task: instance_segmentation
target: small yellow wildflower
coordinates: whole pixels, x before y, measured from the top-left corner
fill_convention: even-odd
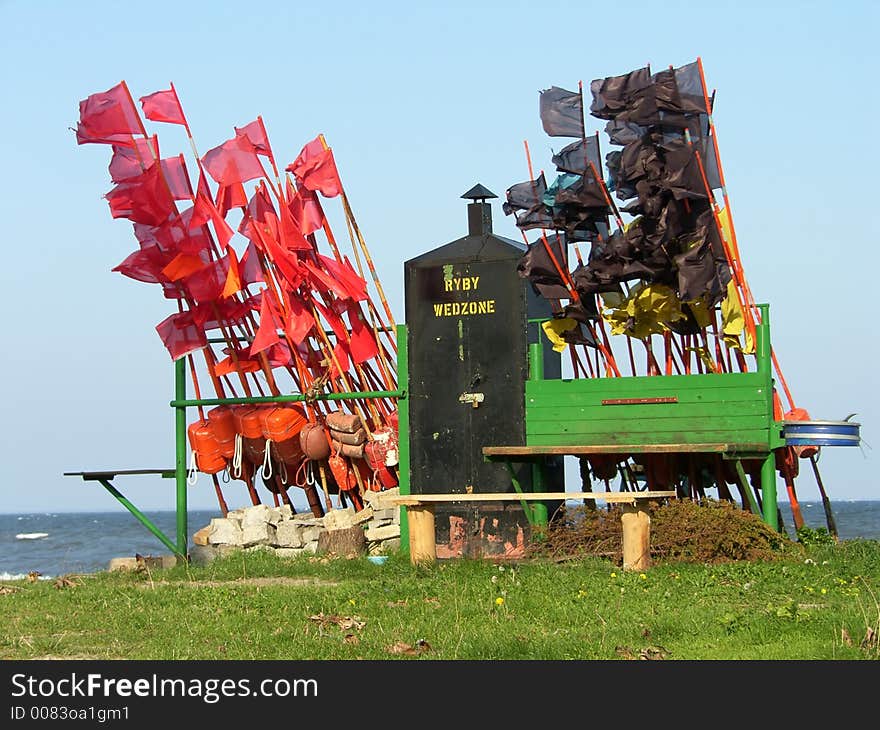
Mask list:
[[[355,600],[353,599],[349,599],[348,603],[353,606],[355,605]]]
[[[826,588],[822,588],[820,592],[821,592],[822,595],[825,595],[827,593],[827,589]]]
[[[647,577],[646,574],[642,573],[641,572],[639,576],[641,580],[646,580]]]
[[[611,578],[616,578],[617,576],[616,572],[611,572],[610,575]]]
[[[499,606],[503,605],[504,601],[504,597],[498,596],[500,597],[496,597],[495,602],[496,605]]]

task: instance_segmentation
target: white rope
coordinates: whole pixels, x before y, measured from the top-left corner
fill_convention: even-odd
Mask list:
[[[236,433],[235,438],[234,452],[232,462],[233,469],[232,474],[233,478],[237,479],[241,479],[242,457],[243,447],[242,436],[240,433]]]
[[[265,480],[271,479],[272,474],[272,468],[270,452],[270,447],[271,441],[267,439],[265,444],[264,459],[262,467],[262,475]]]
[[[197,460],[196,452],[191,450],[190,461],[187,476],[187,484],[191,486],[195,485],[198,479]]]

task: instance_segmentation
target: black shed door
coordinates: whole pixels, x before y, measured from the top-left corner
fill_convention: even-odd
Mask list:
[[[410,361],[409,372],[411,487],[413,493],[433,492],[448,493],[510,491],[510,475],[503,465],[483,461],[482,446],[524,444],[524,384],[527,373],[525,303],[524,287],[515,272],[517,258],[488,261],[469,261],[440,264],[415,265],[407,269],[407,315]]]

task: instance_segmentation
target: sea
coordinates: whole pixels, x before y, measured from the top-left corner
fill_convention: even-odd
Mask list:
[[[0,514],[0,581],[17,580],[35,572],[40,579],[50,579],[71,574],[91,573],[106,570],[112,558],[139,554],[145,556],[167,555],[170,551],[126,509],[112,512],[73,512],[13,514]],[[840,540],[880,540],[880,500],[868,501],[831,501],[831,510]],[[801,510],[806,526],[816,529],[828,528],[826,513],[821,501],[801,502]],[[172,511],[144,512],[156,526],[174,542],[176,533],[176,514]],[[210,523],[211,518],[220,516],[217,511],[190,511],[187,518],[189,535]],[[788,503],[780,502],[784,528],[794,537],[792,517]]]

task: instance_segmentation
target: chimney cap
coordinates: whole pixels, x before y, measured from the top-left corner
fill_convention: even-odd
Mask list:
[[[497,198],[497,196],[481,184],[478,183],[468,191],[461,196],[461,198],[477,201],[482,201],[489,198]]]

